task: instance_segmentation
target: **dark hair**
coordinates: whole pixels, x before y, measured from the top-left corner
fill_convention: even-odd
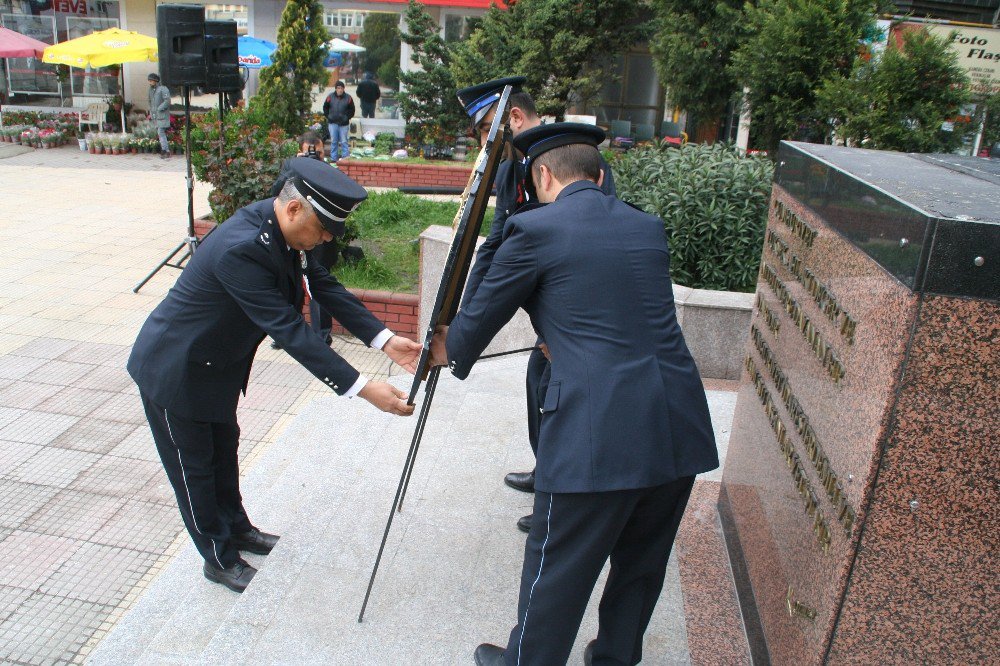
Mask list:
[[[532,96],[527,91],[519,91],[512,94],[509,98],[509,106],[512,108],[516,107],[522,110],[528,117],[537,117],[538,113]]]
[[[320,136],[314,131],[306,131],[300,139],[300,144],[307,144],[308,148],[304,152],[304,156],[316,159],[320,159],[319,153],[317,150],[317,144],[322,144],[323,142]]]
[[[545,165],[556,179],[565,184],[579,180],[589,180],[596,183],[600,177],[601,168],[599,152],[595,147],[587,144],[577,143],[558,147],[547,151],[532,161],[532,177],[537,185],[541,165]]]
[[[147,75],[147,80],[151,80],[156,82],[160,82],[160,80],[161,80],[159,75],[155,73],[151,73]]]
[[[338,80],[335,84],[335,88],[338,87],[342,87],[347,88],[342,80]]]

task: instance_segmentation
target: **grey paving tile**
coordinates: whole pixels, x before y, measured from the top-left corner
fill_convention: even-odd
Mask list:
[[[31,374],[38,368],[49,362],[45,359],[43,359],[21,356],[7,355],[0,357],[0,378],[15,380],[21,379]]]
[[[28,460],[42,450],[43,446],[19,442],[11,442],[4,440],[0,440],[0,478],[9,478],[13,473],[16,468]]]
[[[81,388],[72,384],[68,384],[58,392],[51,397],[37,405],[35,409],[40,411],[63,414],[81,417],[89,415],[109,400],[117,396],[116,392]]]
[[[0,589],[0,622],[7,619],[18,607],[32,595],[32,590],[28,590],[21,588],[2,586]]]
[[[161,468],[160,472],[152,477],[135,495],[132,499],[143,501],[151,502],[176,508],[176,497],[164,471]]]
[[[178,509],[174,506],[138,500],[128,500],[114,516],[90,538],[92,542],[158,554],[164,551],[184,528]]]
[[[129,346],[87,342],[79,344],[58,357],[62,361],[119,367],[124,369],[124,363],[129,351]]]
[[[88,451],[95,453],[107,453],[117,446],[135,428],[131,424],[88,418],[81,420],[62,433],[59,437],[52,441],[51,446],[75,450]]]
[[[79,420],[79,417],[38,411],[27,411],[5,426],[0,431],[0,440],[20,442],[43,445],[48,444]]]
[[[287,387],[271,386],[262,382],[250,384],[246,396],[241,399],[239,408],[261,411],[285,413],[299,397],[299,391],[291,390]]]
[[[83,540],[88,540],[102,527],[109,522],[126,502],[125,498],[100,495],[72,490],[62,490],[41,507],[23,524],[23,528],[34,532]]]
[[[107,605],[115,605],[121,601],[155,561],[158,555],[118,547],[89,543],[85,543],[49,578],[40,586],[40,591],[47,594]]]
[[[0,480],[0,527],[11,528],[20,528],[24,522],[48,503],[59,492],[58,488],[21,483],[7,480]]]
[[[129,425],[132,430],[124,439],[109,452],[113,456],[157,462],[160,460],[150,429],[147,424],[137,426]]]
[[[34,381],[60,385],[71,385],[93,370],[94,366],[90,364],[57,360],[51,360],[32,370],[31,376]]]
[[[0,656],[20,664],[43,665],[58,663],[69,663],[97,630],[111,609],[105,606],[78,600],[36,593],[26,601],[6,620],[0,626]]]
[[[76,341],[53,338],[40,337],[35,339],[16,349],[11,353],[18,356],[28,357],[51,360],[57,358],[78,345]]]
[[[0,429],[4,428],[17,420],[24,415],[28,411],[25,409],[20,409],[4,405],[6,406],[0,406]]]
[[[106,391],[121,392],[134,384],[123,365],[119,366],[101,366],[96,367],[73,385],[78,388],[93,389]]]
[[[147,423],[142,407],[142,403],[137,394],[127,393],[116,393],[91,413],[90,417],[122,422],[137,425]]]
[[[70,487],[74,490],[125,498],[131,497],[141,490],[150,479],[157,475],[162,468],[158,463],[139,460],[104,456],[92,466],[80,474]]]
[[[63,564],[83,542],[55,536],[17,530],[0,543],[0,586],[16,587],[22,589],[35,590]]]
[[[21,380],[12,382],[0,388],[0,405],[10,408],[31,409],[60,391],[64,387]]]
[[[101,459],[99,455],[86,452],[74,451],[50,447],[42,447],[37,454],[13,470],[10,476],[11,479],[23,482],[64,488],[69,486],[80,474]]]

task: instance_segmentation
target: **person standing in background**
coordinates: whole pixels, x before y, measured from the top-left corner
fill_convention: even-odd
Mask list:
[[[370,72],[366,72],[364,80],[358,84],[357,91],[358,98],[361,102],[361,113],[363,118],[375,118],[375,107],[378,100],[381,96],[380,88],[378,84],[374,79],[374,75]]]
[[[350,156],[348,141],[350,126],[350,120],[355,116],[355,107],[353,98],[346,93],[344,81],[338,80],[335,85],[335,92],[328,95],[323,105],[323,112],[328,122],[331,141],[331,156],[334,161]]]
[[[169,112],[170,102],[170,93],[168,88],[160,83],[160,76],[155,73],[150,73],[147,78],[150,87],[149,96],[149,119],[156,125],[161,148],[161,158],[166,159],[170,157],[170,151],[167,131],[170,127],[170,116]]]

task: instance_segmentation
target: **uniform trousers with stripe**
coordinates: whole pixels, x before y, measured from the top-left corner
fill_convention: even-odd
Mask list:
[[[247,532],[253,527],[243,506],[239,486],[238,450],[240,430],[234,418],[234,422],[208,422],[191,420],[172,414],[141,393],[142,401],[159,455],[175,494],[183,521],[200,554],[208,563],[227,569],[239,560],[239,552],[230,542],[230,535]]]
[[[690,475],[664,485],[649,488],[595,493],[535,493],[534,516],[526,544],[518,607],[518,623],[512,631],[504,653],[506,666],[555,666],[567,663],[591,594],[605,562],[610,558],[611,566],[599,607],[599,629],[592,662],[594,666],[631,665],[641,662],[643,637],[662,589],[668,558],[695,479]]]

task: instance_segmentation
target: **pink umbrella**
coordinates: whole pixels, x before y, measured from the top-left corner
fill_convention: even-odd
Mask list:
[[[0,58],[41,58],[44,50],[50,45],[9,29],[0,27]]]

